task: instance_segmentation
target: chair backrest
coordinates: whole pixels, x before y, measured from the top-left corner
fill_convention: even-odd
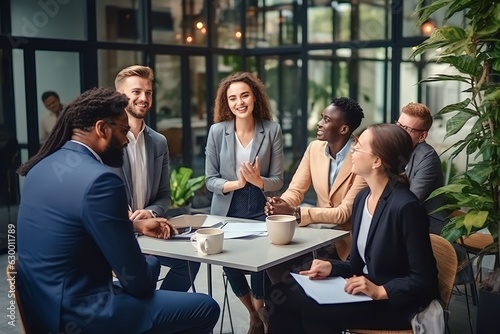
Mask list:
[[[458,265],[457,255],[451,243],[439,236],[434,234],[430,234],[431,243],[435,260],[436,258],[438,273],[438,281],[441,300],[444,302],[444,309],[447,309],[451,296],[456,274]]]
[[[18,332],[22,334],[26,334],[26,332],[25,328],[26,328],[24,320],[25,320],[22,307],[20,298],[19,298],[17,286],[16,285],[15,292],[15,297],[16,305],[18,313],[16,316],[19,321],[16,322],[16,326],[19,326],[20,331]],[[6,270],[6,278],[11,280],[7,281],[9,287],[12,282],[14,285],[17,273],[17,262],[15,262],[12,264],[7,263]]]

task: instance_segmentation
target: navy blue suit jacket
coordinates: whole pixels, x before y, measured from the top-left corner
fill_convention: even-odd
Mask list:
[[[432,299],[439,298],[436,262],[432,252],[429,233],[429,218],[424,207],[407,186],[390,182],[386,187],[376,207],[369,230],[365,252],[368,275],[363,274],[364,262],[359,254],[357,242],[364,204],[370,191],[367,187],[358,194],[354,203],[353,216],[353,240],[349,262],[333,262],[333,274],[349,278],[353,275],[364,276],[377,285],[383,285],[387,292],[389,301],[394,307],[401,307],[417,311],[421,307],[426,307]]]
[[[82,333],[136,333],[148,330],[153,325],[141,300],[152,296],[159,272],[159,264],[156,258],[143,256],[135,238],[132,224],[128,218],[126,194],[123,181],[98,160],[86,147],[74,142],[67,142],[62,148],[39,162],[29,172],[24,183],[18,219],[18,268],[17,283],[28,323],[27,330],[33,333],[75,332],[80,329]],[[122,288],[112,285],[112,270],[117,274]]]

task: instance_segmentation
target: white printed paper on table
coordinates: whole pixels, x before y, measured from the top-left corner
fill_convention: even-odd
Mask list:
[[[346,280],[341,277],[330,277],[319,280],[311,280],[308,276],[292,273],[291,272],[292,277],[296,280],[303,289],[306,294],[320,304],[333,304],[346,303],[370,301],[373,299],[365,295],[352,295],[344,291]]]

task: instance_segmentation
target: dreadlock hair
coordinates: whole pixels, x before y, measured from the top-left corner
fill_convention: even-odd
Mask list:
[[[348,126],[351,134],[359,127],[364,116],[363,110],[358,103],[354,100],[350,98],[344,97],[338,98],[333,98],[331,104],[337,107],[341,112],[342,116],[344,120]]]
[[[66,105],[57,120],[54,128],[38,153],[18,168],[17,173],[24,177],[28,173],[31,168],[44,158],[61,148],[72,137],[73,129],[80,129],[84,131],[89,131],[95,124],[98,120],[106,118],[115,118],[121,115],[128,104],[128,98],[124,95],[111,88],[94,88],[84,92],[70,103]]]
[[[390,180],[394,180],[408,185],[409,181],[405,172],[405,168],[410,158],[413,148],[413,143],[411,137],[405,130],[394,124],[376,124],[368,127],[367,129],[373,133],[371,147],[372,153],[380,158],[386,174]]]
[[[228,76],[221,81],[218,88],[214,109],[214,123],[231,120],[235,118],[229,107],[227,99],[227,91],[230,85],[237,82],[244,82],[249,86],[254,96],[254,106],[253,115],[256,120],[272,120],[272,113],[268,95],[267,94],[264,85],[258,77],[249,72],[238,72]]]

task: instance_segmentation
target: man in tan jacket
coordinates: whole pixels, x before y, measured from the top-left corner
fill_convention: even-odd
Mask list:
[[[360,177],[351,172],[352,161],[350,149],[354,141],[352,134],[359,126],[364,115],[362,109],[357,102],[349,98],[342,97],[333,100],[323,111],[322,117],[317,126],[317,139],[309,144],[287,190],[279,197],[268,198],[265,209],[266,215],[281,214],[295,215],[300,226],[307,226],[311,224],[331,224],[333,228],[339,228],[345,230],[351,230],[351,218],[354,199],[359,191],[366,186],[366,182]],[[336,242],[337,256],[344,261],[350,252],[351,238],[347,237]],[[312,183],[317,196],[316,207],[300,207],[305,195]]]

